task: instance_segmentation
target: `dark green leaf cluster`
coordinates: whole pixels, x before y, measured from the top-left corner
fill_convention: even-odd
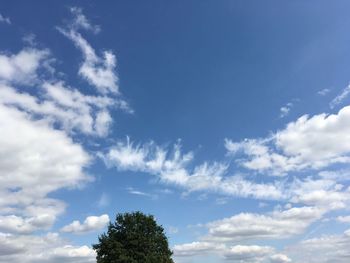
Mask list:
[[[118,214],[114,224],[110,223],[107,233],[102,234],[99,238],[99,243],[92,246],[97,253],[97,263],[174,263],[171,258],[172,252],[169,250],[167,237],[165,236],[163,227],[158,225],[157,224],[153,216],[144,214],[140,212]]]

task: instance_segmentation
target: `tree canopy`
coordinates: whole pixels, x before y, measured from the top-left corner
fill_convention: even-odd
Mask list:
[[[164,232],[164,228],[156,223],[155,218],[151,215],[146,215],[140,212],[117,214],[115,222],[109,224],[107,232],[99,236],[99,243],[92,246],[97,253],[97,263],[173,263],[171,257],[172,253],[168,245],[168,240]]]

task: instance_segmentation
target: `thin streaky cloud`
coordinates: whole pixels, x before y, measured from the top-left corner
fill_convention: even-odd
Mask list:
[[[350,83],[348,86],[343,89],[341,93],[334,98],[330,103],[330,105],[329,103],[331,109],[335,108],[337,105],[341,104],[346,100],[350,93]]]
[[[11,22],[10,18],[6,17],[1,14],[0,15],[0,23],[5,23],[10,25],[11,23]]]
[[[327,88],[320,90],[317,92],[318,95],[323,96],[327,95],[331,90]]]

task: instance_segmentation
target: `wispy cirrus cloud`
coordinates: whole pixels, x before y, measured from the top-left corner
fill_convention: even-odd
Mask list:
[[[191,168],[190,164],[193,159],[193,152],[183,153],[179,143],[174,145],[173,148],[168,149],[157,145],[153,142],[138,145],[132,142],[128,138],[124,141],[119,141],[105,153],[98,154],[105,162],[108,167],[115,167],[120,170],[140,171],[154,175],[164,184],[170,184],[181,187],[187,191],[191,192],[196,191],[207,191],[220,193],[228,195],[250,197],[266,199],[281,199],[283,195],[278,185],[271,184],[257,183],[249,181],[238,175],[234,176],[229,176],[228,171],[228,165],[223,162],[203,163]]]
[[[324,96],[328,94],[331,90],[327,88],[325,88],[323,89],[318,91],[317,94],[321,96]]]
[[[5,23],[10,25],[11,23],[11,22],[10,18],[6,17],[1,14],[0,15],[0,23]]]
[[[98,56],[96,52],[83,36],[79,33],[78,29],[84,29],[98,34],[99,27],[92,25],[82,13],[81,9],[75,7],[70,9],[73,15],[73,22],[68,24],[66,27],[58,27],[59,32],[72,41],[77,48],[82,52],[84,60],[79,69],[79,75],[87,81],[91,85],[95,87],[100,93],[105,94],[111,93],[118,94],[119,92],[118,77],[115,70],[116,64],[116,56],[110,51],[105,51],[102,53],[102,57]]]
[[[330,104],[329,103],[331,109],[335,108],[336,106],[342,103],[343,103],[344,100],[349,96],[350,92],[350,84],[342,90],[342,92],[331,101]]]

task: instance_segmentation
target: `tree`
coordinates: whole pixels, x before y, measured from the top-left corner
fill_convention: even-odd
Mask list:
[[[164,227],[157,225],[157,224],[153,216],[144,214],[140,212],[135,212],[131,213],[117,214],[114,224],[110,223],[108,227],[107,233],[103,233],[99,238],[99,243],[92,246],[97,253],[97,263],[174,263],[171,257],[172,253],[168,246],[168,240],[164,233]]]

